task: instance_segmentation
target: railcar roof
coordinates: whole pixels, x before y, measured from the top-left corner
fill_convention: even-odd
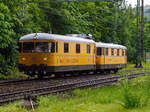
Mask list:
[[[109,48],[116,48],[127,49],[125,46],[111,43],[107,43],[97,42],[96,45],[96,47],[100,47]]]
[[[90,43],[95,43],[95,41],[87,39],[80,38],[68,36],[60,35],[53,34],[43,33],[31,33],[33,34],[28,34],[21,37],[20,40],[34,40],[33,37],[35,36],[38,38],[35,40],[54,40],[69,41],[77,42]]]

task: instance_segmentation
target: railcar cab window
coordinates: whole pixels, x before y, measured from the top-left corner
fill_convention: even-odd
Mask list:
[[[87,45],[87,53],[90,54],[90,49],[91,49],[90,45]]]
[[[55,42],[51,42],[50,41],[49,46],[48,52],[50,53],[54,53],[55,51]]]
[[[19,52],[22,52],[22,43],[18,43],[19,47]]]
[[[29,53],[34,52],[34,43],[32,42],[24,42],[23,45],[23,52],[25,53]]]
[[[102,48],[98,47],[97,50],[97,54],[98,56],[102,55]]]
[[[54,53],[55,51],[55,43],[53,42],[51,42],[51,52]]]
[[[64,43],[64,53],[68,53],[69,51],[69,44],[68,43]]]
[[[35,52],[48,52],[48,42],[36,42],[35,45]]]
[[[80,44],[76,44],[76,53],[80,53]]]

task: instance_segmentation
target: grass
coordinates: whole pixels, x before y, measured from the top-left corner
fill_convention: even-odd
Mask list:
[[[19,72],[18,68],[14,67],[11,69],[9,69],[7,73],[5,73],[9,75],[4,75],[0,73],[0,79],[8,79],[21,78],[25,78],[29,77],[25,74],[21,72]]]
[[[141,76],[132,81],[131,83],[124,79],[120,85],[112,86],[108,86],[95,89],[89,89],[91,88],[81,90],[77,89],[71,92],[68,92],[64,94],[54,95],[50,95],[47,97],[39,97],[38,100],[39,105],[35,108],[35,112],[149,112],[150,108],[150,100],[149,102],[150,96],[150,77],[148,76]],[[6,106],[1,106],[0,108],[0,112],[32,112],[32,110],[30,110],[17,106],[21,102],[19,101],[14,103],[13,103]]]
[[[138,68],[135,68],[135,64],[132,63],[129,63],[127,64],[127,67],[121,70],[128,70],[128,69],[138,69]],[[142,63],[143,68],[149,68],[150,69],[150,62]],[[140,68],[139,68],[140,69]]]
[[[150,62],[146,62],[148,63],[142,63],[144,69],[145,67],[145,70],[140,70],[141,68],[137,68],[133,67],[135,66],[135,64],[129,63],[128,62],[127,67],[120,70],[115,74],[113,75],[122,75],[120,76],[129,75],[135,73],[143,72],[150,71]],[[135,71],[123,71],[126,70],[130,70],[131,68],[132,70],[135,69]],[[140,69],[138,70],[136,69]]]

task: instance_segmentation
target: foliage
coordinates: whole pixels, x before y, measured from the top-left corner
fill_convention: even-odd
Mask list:
[[[141,107],[143,102],[142,103],[140,94],[137,94],[137,93],[133,91],[132,86],[128,81],[129,80],[124,80],[122,84],[122,89],[123,101],[123,105],[122,103],[123,107],[130,109],[128,108],[134,108]]]
[[[131,82],[130,83],[127,79],[123,80],[121,84],[122,84],[121,93],[123,97],[122,100],[122,106],[128,109],[137,108],[139,108],[147,106],[149,102],[150,96],[150,77],[148,73],[145,77],[140,77]],[[137,90],[139,91],[134,91]]]
[[[1,68],[0,66],[0,73],[2,73],[12,66],[15,65],[13,64],[17,62],[14,62],[15,57],[17,53],[16,48],[16,41],[14,41],[12,37],[14,36],[14,32],[12,28],[14,25],[12,21],[11,14],[10,16],[10,11],[7,6],[6,6],[2,3],[0,2],[0,28],[1,26],[0,33],[1,31],[0,38],[0,64]]]

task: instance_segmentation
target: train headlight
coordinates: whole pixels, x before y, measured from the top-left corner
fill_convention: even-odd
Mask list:
[[[32,38],[35,40],[38,38],[35,36]]]
[[[46,57],[42,59],[45,61],[47,61],[47,57]]]
[[[27,58],[22,58],[23,61],[27,60],[25,59]]]

